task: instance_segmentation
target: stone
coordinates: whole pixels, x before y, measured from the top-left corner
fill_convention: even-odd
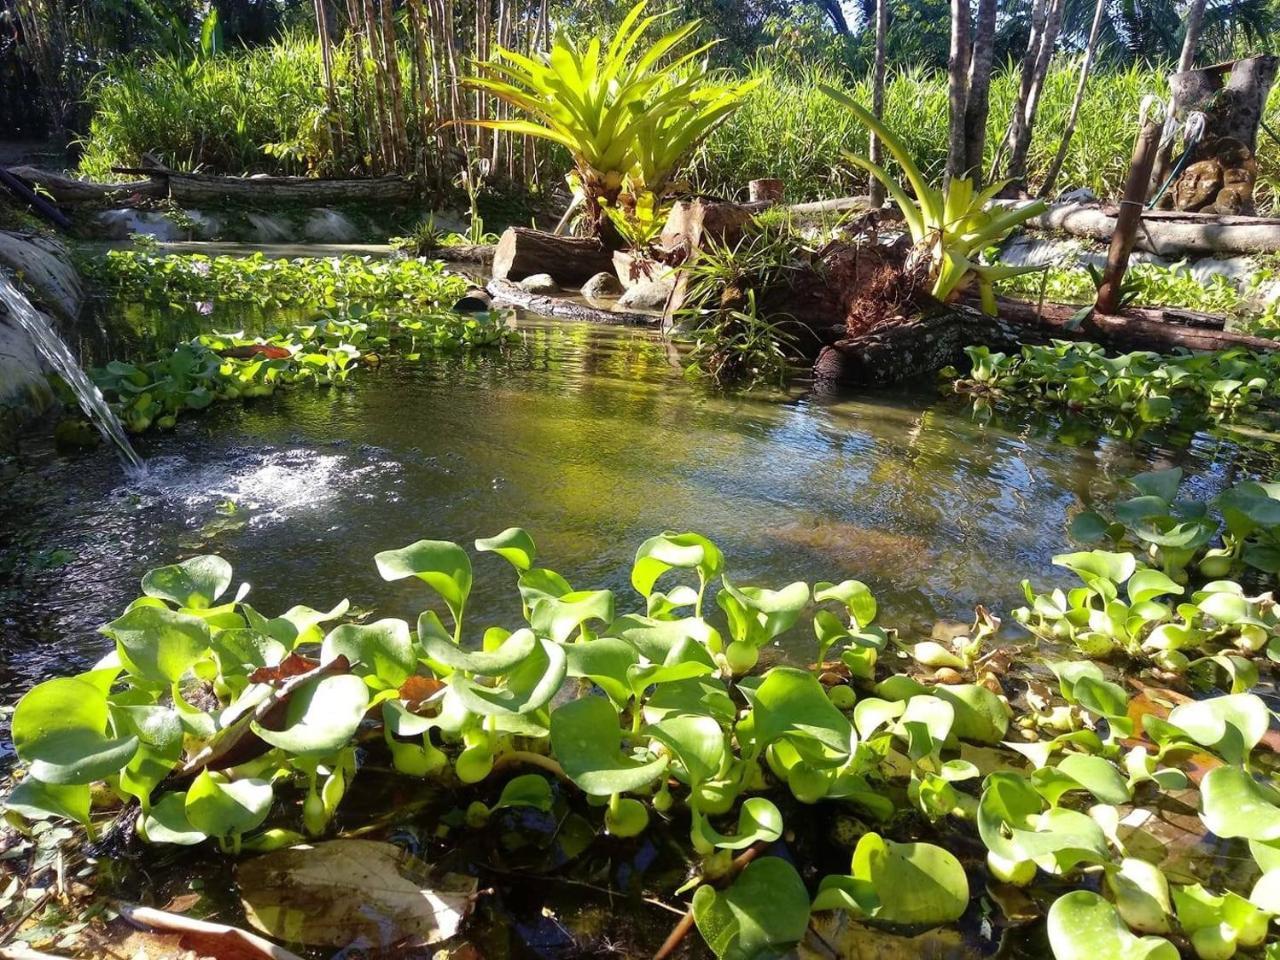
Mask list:
[[[1214,201],[1223,184],[1223,167],[1216,159],[1209,159],[1190,164],[1174,186],[1174,208],[1181,211],[1198,211]]]
[[[1207,210],[1221,215],[1244,216],[1252,216],[1255,212],[1252,182],[1239,182],[1233,184],[1229,183],[1220,190],[1213,205]]]
[[[72,262],[70,251],[56,237],[0,231],[0,267],[8,268],[15,276],[20,276],[25,287],[32,292],[34,304],[64,321],[72,321],[78,316],[83,299],[83,291],[79,276]]]
[[[622,285],[614,274],[602,271],[591,277],[581,288],[581,294],[590,299],[612,298],[621,295],[623,291]]]
[[[649,280],[639,283],[628,289],[618,301],[619,308],[646,311],[659,311],[663,309],[671,292],[671,284],[662,282]]]
[[[560,292],[560,287],[550,275],[545,273],[528,276],[517,283],[522,290],[530,293],[542,295],[552,295]]]

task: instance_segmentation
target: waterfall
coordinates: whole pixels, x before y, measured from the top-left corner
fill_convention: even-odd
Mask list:
[[[41,356],[67,384],[74,393],[82,410],[103,436],[116,450],[127,471],[131,473],[144,471],[145,463],[130,443],[123,426],[106,402],[102,394],[92,382],[45,317],[39,313],[4,274],[0,271],[0,314],[8,314],[31,339]]]

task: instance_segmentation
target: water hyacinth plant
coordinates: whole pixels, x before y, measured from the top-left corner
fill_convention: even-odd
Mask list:
[[[978,683],[941,683],[929,671],[896,672],[892,663],[859,652],[887,648],[874,597],[859,581],[768,588],[736,582],[719,547],[696,533],[663,533],[641,544],[630,575],[639,605],[629,613],[609,590],[578,589],[540,561],[530,534],[515,527],[474,543],[478,554],[503,559],[513,572],[524,624],[515,631],[488,625],[473,604],[472,554],[450,541],[422,540],[374,557],[383,580],[412,582],[427,599],[414,627],[399,617],[352,617],[345,599],[326,611],[298,605],[277,616],[257,610],[222,558],[202,555],[146,574],[140,598],[101,630],[115,648],[88,671],[35,685],[14,709],[13,741],[24,770],[6,805],[21,818],[74,820],[91,836],[136,834],[150,844],[214,845],[232,856],[333,834],[336,814],[370,763],[458,789],[465,808],[452,823],[475,829],[521,808],[546,811],[570,785],[573,816],[625,844],[663,823],[688,835],[692,920],[717,958],[775,957],[806,935],[811,912],[842,911],[860,923],[912,931],[954,922],[973,908],[970,871],[936,829],[968,829],[987,851],[985,878],[994,885],[1027,884],[1043,873],[1064,891],[1048,911],[1049,936],[1057,960],[1075,959],[1086,937],[1118,957],[1178,955],[1164,935],[1180,929],[1203,960],[1262,945],[1279,907],[1280,793],[1254,773],[1275,760],[1264,741],[1273,717],[1241,672],[1229,694],[1184,703],[1167,712],[1148,702],[1138,723],[1125,691],[1088,660],[1049,663],[1058,687],[1036,684],[1045,707],[1012,740],[1014,706],[997,670]],[[1199,786],[1200,815],[1209,834],[1246,842],[1263,875],[1250,892],[1179,883],[1131,851],[1120,821],[1128,808],[1191,787],[1179,764],[1192,755],[1213,761]],[[815,804],[855,815],[849,870],[807,882],[793,864],[784,813]],[[1106,583],[1128,582],[1131,603],[1149,605],[1173,590],[1150,577],[1137,589],[1138,564],[1108,555],[1078,555],[1064,562],[1115,603]],[[758,666],[759,650],[799,626],[808,614],[821,656],[813,666]],[[979,616],[970,641],[997,644],[995,621]],[[302,800],[301,834],[286,826],[292,800]],[[1081,888],[1100,872],[1107,898]]]

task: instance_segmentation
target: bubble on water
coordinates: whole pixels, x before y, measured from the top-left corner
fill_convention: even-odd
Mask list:
[[[241,452],[221,461],[196,460],[181,456],[157,457],[149,460],[147,473],[116,488],[113,497],[138,499],[140,506],[175,505],[193,513],[192,520],[203,520],[209,511],[229,502],[239,511],[252,515],[250,523],[256,527],[328,505],[339,498],[353,495],[362,499],[387,496],[386,483],[400,474],[401,464],[385,457],[385,451],[367,447],[358,458],[336,453],[319,453],[308,448]]]

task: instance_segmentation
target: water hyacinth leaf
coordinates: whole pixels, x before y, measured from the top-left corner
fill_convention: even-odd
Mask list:
[[[608,701],[598,697],[585,697],[564,704],[552,712],[550,733],[553,752],[560,760],[569,778],[586,793],[599,796],[638,790],[649,785],[662,774],[668,762],[665,756],[644,760],[622,754],[622,733],[617,712]]]
[[[907,701],[893,701],[876,698],[864,698],[855,705],[853,713],[854,724],[860,737],[865,740],[878,730],[891,724],[902,715],[906,708]]]
[[[763,797],[750,797],[740,807],[736,832],[728,836],[718,833],[701,814],[696,814],[694,828],[705,841],[720,849],[733,850],[742,850],[758,842],[771,843],[782,835],[783,821],[781,813],[771,801]]]
[[[1173,910],[1168,881],[1163,873],[1155,864],[1127,856],[1116,869],[1108,869],[1106,873],[1107,884],[1114,898],[1117,910],[1129,928],[1139,933],[1162,934],[1170,932]]]
[[[438,593],[449,609],[455,623],[460,623],[473,584],[473,574],[470,559],[464,550],[456,544],[448,541],[422,540],[400,549],[380,552],[374,556],[377,569],[384,580],[394,581],[411,577],[417,577]]]
[[[1145,496],[1156,497],[1167,503],[1172,502],[1175,498],[1183,476],[1181,468],[1174,467],[1160,470],[1144,472],[1129,478],[1127,482]]]
[[[120,773],[120,788],[143,802],[144,808],[148,805],[151,792],[167,777],[181,755],[183,743],[183,725],[177,712],[167,707],[155,705],[120,706],[111,707],[114,727],[121,733],[133,734],[138,740],[138,750]]]
[[[1179,960],[1180,954],[1175,946],[1163,938],[1152,936],[1138,937],[1131,933],[1112,904],[1091,891],[1077,890],[1058,898],[1050,909],[1048,916],[1048,934],[1055,960]]]
[[[328,663],[340,656],[345,656],[352,667],[363,667],[357,673],[368,678],[376,688],[399,688],[416,669],[417,657],[408,626],[402,619],[387,618],[368,624],[347,623],[337,626],[325,636],[321,649],[321,663]]]
[[[145,595],[170,601],[180,607],[197,608],[208,608],[229,587],[232,577],[232,567],[225,559],[213,555],[192,557],[178,564],[161,567],[147,573],[142,580],[142,588]]]
[[[205,770],[196,777],[186,794],[184,808],[188,824],[211,837],[224,838],[238,835],[259,827],[267,818],[273,799],[271,782],[259,779],[228,780],[224,775]]]
[[[908,755],[914,762],[938,752],[949,736],[955,719],[955,711],[951,704],[937,697],[920,695],[907,699],[905,709],[898,723],[898,733],[908,741]]]
[[[704,620],[694,617],[666,620],[630,614],[618,618],[605,629],[604,635],[624,640],[636,649],[642,656],[655,663],[663,663],[675,647],[687,639],[692,639],[713,652],[720,649],[722,642],[718,631]]]
[[[741,684],[740,688],[750,703],[755,750],[759,751],[781,737],[796,736],[812,739],[833,751],[847,755],[854,734],[848,719],[832,704],[820,682],[810,672],[788,667],[777,667],[770,670],[758,685]]]
[[[1104,518],[1094,511],[1083,511],[1073,518],[1068,528],[1070,538],[1080,544],[1090,545],[1101,542],[1110,537],[1114,530],[1113,525],[1107,522]]]
[[[872,884],[868,881],[845,875],[827,875],[821,881],[811,907],[811,911],[836,910],[844,910],[852,916],[869,916],[880,906],[880,900]]]
[[[145,680],[172,684],[181,679],[194,664],[211,652],[210,626],[201,618],[153,606],[135,606],[121,617],[103,627],[102,632],[115,641],[122,662],[130,673]]]
[[[1150,569],[1143,569],[1135,571],[1127,583],[1127,592],[1132,604],[1143,603],[1163,595],[1182,595],[1185,589],[1161,571]]]
[[[359,676],[347,674],[319,677],[308,681],[294,690],[287,700],[283,720],[279,729],[268,729],[256,720],[251,723],[252,730],[264,741],[292,754],[317,756],[331,753],[346,745],[354,735],[369,705],[369,688]]]
[[[441,664],[451,668],[485,676],[497,676],[510,671],[533,653],[539,641],[531,629],[518,630],[508,636],[494,649],[482,651],[467,651],[452,642],[452,638],[442,630],[424,630],[421,619],[419,625],[419,638],[426,656],[434,663]]]
[[[648,688],[716,673],[718,667],[710,652],[703,644],[686,637],[676,644],[661,663],[634,664],[627,669],[627,676],[633,696],[640,699]]]
[[[1271,714],[1263,700],[1254,694],[1234,694],[1177,705],[1169,714],[1168,723],[1189,735],[1196,743],[1214,750],[1230,763],[1242,764],[1269,729]]]
[[[1201,804],[1201,818],[1209,830],[1218,837],[1229,839],[1237,837],[1266,842],[1280,840],[1280,800],[1273,791],[1267,790],[1243,769],[1232,766],[1220,766],[1207,773],[1200,784]]]
[[[699,714],[713,717],[722,724],[730,724],[735,714],[735,705],[722,684],[702,677],[698,677],[662,684],[655,689],[645,702],[644,715],[647,722],[656,723],[665,717],[675,714]]]
[[[558,643],[565,643],[574,632],[589,622],[611,623],[614,618],[614,598],[612,592],[607,590],[573,591],[558,597],[543,597],[530,605],[530,624],[539,637],[549,637]]]
[[[560,597],[572,592],[572,587],[560,574],[545,568],[533,568],[521,573],[518,580],[518,590],[527,613],[535,602],[546,597]]]
[[[544,777],[534,774],[524,774],[514,778],[507,783],[493,809],[529,807],[545,812],[550,811],[553,802],[551,786]]]
[[[814,600],[818,602],[837,601],[844,605],[852,619],[860,629],[868,626],[874,621],[877,614],[877,603],[869,587],[863,582],[850,579],[836,584],[825,582],[817,583],[814,588]]]
[[[545,706],[559,690],[567,671],[567,659],[563,645],[540,639],[536,647],[522,662],[503,677],[497,686],[483,686],[455,674],[450,679],[450,687],[467,709],[485,716],[521,715],[531,713]]]
[[[807,930],[810,907],[809,898],[803,882],[792,865],[779,857],[761,857],[751,862],[727,890],[719,891],[707,883],[700,886],[694,894],[691,909],[696,924],[708,946],[720,960],[748,960],[781,955],[786,947],[802,938]]]
[[[1003,741],[1008,728],[1009,718],[1008,708],[993,692],[978,684],[937,685],[926,687],[906,675],[896,675],[888,678],[875,687],[877,694],[886,700],[906,701],[915,696],[932,695],[947,702],[954,709],[954,720],[951,732],[952,736],[964,740],[993,745]]]
[[[349,601],[344,599],[328,611],[320,611],[305,605],[295,605],[279,617],[268,622],[266,632],[277,637],[293,648],[306,643],[321,643],[320,625],[339,618],[346,614],[350,606]]]
[[[1094,550],[1053,556],[1053,564],[1072,570],[1087,583],[1101,579],[1117,584],[1125,582],[1136,570],[1137,562],[1132,554]]]
[[[1256,882],[1249,896],[1249,902],[1258,909],[1274,916],[1280,916],[1280,869],[1272,869],[1261,876]]]
[[[632,691],[627,671],[639,662],[639,655],[634,647],[622,640],[611,637],[600,637],[589,641],[580,641],[565,645],[564,649],[567,659],[567,675],[573,677],[586,678],[601,688],[617,706],[621,706],[630,700]]]
[[[495,553],[507,560],[517,571],[527,571],[531,569],[536,558],[536,548],[532,538],[524,529],[517,527],[510,527],[493,537],[477,539],[474,544],[477,551]]]
[[[141,824],[143,834],[148,842],[187,846],[195,845],[204,841],[209,835],[193,826],[188,819],[186,808],[187,791],[165,793],[142,819]]]
[[[638,593],[647,598],[651,594],[658,579],[670,569],[690,569],[698,571],[700,585],[704,585],[724,568],[723,553],[709,539],[692,532],[678,533],[666,532],[646,540],[638,549],[632,566],[631,583]]]
[[[12,811],[29,820],[36,820],[55,817],[71,820],[84,825],[89,823],[91,808],[91,788],[89,784],[54,784],[41,781],[29,775],[19,782],[4,800],[4,809]]]
[[[1260,870],[1264,873],[1280,870],[1280,842],[1270,842],[1254,840],[1248,840],[1249,850]]]
[[[927,843],[895,843],[875,833],[865,833],[858,843],[853,854],[851,876],[869,883],[879,899],[879,905],[871,915],[873,919],[893,924],[937,926],[957,920],[967,909],[969,902],[969,884],[962,865],[951,853],[941,847]]]
[[[1121,804],[1127,802],[1132,796],[1125,779],[1114,764],[1101,757],[1077,753],[1072,753],[1063,757],[1056,767],[1059,772],[1068,776],[1102,802],[1109,804]]]
[[[810,597],[809,586],[802,582],[795,582],[778,590],[756,587],[736,587],[726,577],[722,577],[723,589],[716,599],[729,618],[731,631],[735,638],[759,646],[783,633],[795,624]]]
[[[673,714],[646,728],[644,733],[667,748],[679,763],[677,775],[693,789],[705,782],[719,775],[726,758],[725,735],[718,721],[710,716]]]
[[[99,687],[74,676],[45,681],[29,690],[16,705],[11,726],[11,737],[18,756],[32,765],[31,775],[49,784],[87,784],[114,774],[132,759],[138,748],[138,738],[130,734],[108,736],[110,713],[108,701]]]

